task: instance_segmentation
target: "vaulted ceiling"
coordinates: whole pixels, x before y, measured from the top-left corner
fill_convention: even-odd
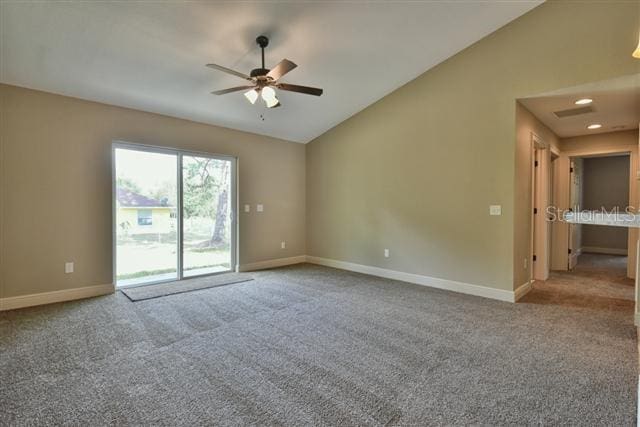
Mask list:
[[[308,142],[422,73],[538,5],[541,1],[434,1],[430,2],[47,2],[0,2],[1,33],[0,82],[237,129],[299,142]],[[210,91],[243,84],[243,80],[206,68],[204,64],[212,62],[246,72],[258,67],[260,56],[254,39],[261,34],[269,36],[272,40],[266,52],[267,69],[286,57],[299,65],[282,81],[325,88],[322,97],[279,92],[282,108],[267,110],[261,105],[250,105],[240,92],[221,96],[210,95]]]

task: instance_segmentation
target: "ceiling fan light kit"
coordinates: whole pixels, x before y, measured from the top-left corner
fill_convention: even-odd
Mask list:
[[[265,68],[265,61],[264,50],[268,45],[269,41],[266,36],[262,35],[256,38],[256,42],[261,49],[262,67],[251,70],[249,75],[215,64],[207,64],[207,67],[227,73],[251,82],[249,85],[239,86],[211,92],[212,94],[219,95],[250,89],[243,94],[251,104],[255,104],[260,96],[268,109],[281,106],[277,96],[275,89],[300,93],[317,96],[322,95],[323,89],[284,83],[279,81],[283,76],[298,66],[294,63],[286,59],[281,60],[272,70]]]

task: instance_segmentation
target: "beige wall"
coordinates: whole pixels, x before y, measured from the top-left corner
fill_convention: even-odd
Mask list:
[[[617,208],[624,213],[629,201],[629,156],[612,156],[608,157],[585,158],[583,174],[583,210],[599,210],[603,207],[608,210]],[[582,243],[583,251],[597,248],[627,250],[627,228],[621,227],[590,226],[585,224],[582,231]]]
[[[514,272],[514,265],[523,265],[514,253],[528,243],[523,241],[524,231],[515,232],[516,222],[527,221],[522,216],[524,199],[518,192],[529,171],[516,168],[515,99],[556,89],[639,72],[640,62],[630,56],[637,42],[639,4],[632,2],[584,2],[552,1],[544,4],[422,75],[311,142],[307,148],[307,249],[311,255],[510,290],[521,284],[521,272]],[[489,204],[502,204],[503,216],[488,216]],[[391,258],[383,258],[383,247],[391,250]]]
[[[577,156],[584,155],[596,155],[601,152],[605,153],[622,149],[626,147],[638,147],[638,129],[630,129],[632,130],[603,133],[566,138],[560,139],[560,149],[564,152]],[[583,153],[594,153],[592,154],[581,154]]]
[[[239,213],[240,231],[240,264],[305,254],[305,146],[262,136],[116,107],[4,85],[0,85],[0,151],[1,253],[0,298],[108,283],[112,283],[111,186],[111,141],[118,140],[236,156],[239,160],[239,203],[264,203],[265,212]],[[64,274],[64,261],[75,261],[75,273]],[[280,248],[280,241],[287,241],[286,251]]]

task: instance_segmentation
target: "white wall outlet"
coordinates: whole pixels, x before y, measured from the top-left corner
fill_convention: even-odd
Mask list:
[[[65,265],[65,272],[66,274],[73,273],[74,271],[74,263],[72,262],[66,262]]]
[[[497,216],[501,215],[501,205],[490,205],[489,210],[490,215],[495,216]]]
[[[264,210],[264,206],[261,204],[257,204],[256,209],[257,212],[263,212]]]
[[[524,258],[524,269],[527,269],[528,265],[528,261],[527,258]]]
[[[390,254],[390,253],[389,249],[384,249],[384,256],[385,258],[389,258]]]
[[[286,243],[287,242],[283,241],[281,243],[281,249],[285,249],[286,247]]]
[[[251,210],[251,205],[249,204],[245,204],[244,207],[244,211],[245,213],[249,213]]]

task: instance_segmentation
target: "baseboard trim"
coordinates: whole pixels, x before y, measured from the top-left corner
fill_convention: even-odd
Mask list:
[[[438,278],[364,265],[312,256],[306,256],[307,262],[315,264],[386,278],[415,284],[430,287],[498,300],[509,302],[515,302],[515,292],[491,288],[484,286]]]
[[[528,281],[522,285],[517,288],[514,292],[514,302],[516,302],[519,300],[532,290],[532,287],[533,281]]]
[[[620,255],[628,255],[628,250],[626,249],[613,248],[595,247],[590,247],[586,246],[582,248],[582,253],[595,253],[599,254]]]
[[[291,257],[275,259],[262,261],[253,263],[244,264],[240,265],[238,269],[240,272],[253,271],[272,268],[302,263],[306,262],[307,256],[303,255]]]
[[[0,311],[2,311],[54,303],[74,300],[92,297],[109,294],[114,292],[115,288],[113,284],[104,284],[85,287],[60,290],[56,291],[33,294],[4,298],[0,298]]]

